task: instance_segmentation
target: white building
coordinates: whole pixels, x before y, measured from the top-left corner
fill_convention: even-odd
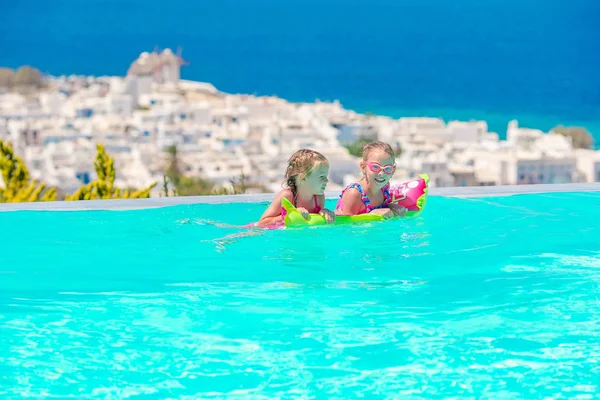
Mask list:
[[[506,137],[507,142],[512,146],[516,146],[521,148],[528,149],[532,148],[533,144],[544,136],[544,134],[541,130],[535,129],[523,128],[519,128],[517,120],[511,120],[508,125]]]
[[[41,179],[50,186],[58,187],[70,193],[76,190],[83,184],[87,183],[95,178],[95,173],[93,162],[95,155],[95,147],[91,140],[80,139],[47,143],[43,150],[40,168]]]
[[[111,94],[106,97],[106,108],[107,112],[114,115],[127,116],[131,116],[134,110],[134,99],[132,95],[126,94]]]
[[[436,118],[422,118],[400,118],[398,121],[398,135],[400,136],[400,140],[417,141],[425,141],[428,143],[437,144],[441,145],[452,140],[452,135],[443,120]]]
[[[403,144],[402,153],[400,157],[396,159],[397,171],[394,177],[395,180],[404,180],[411,179],[423,173],[428,174],[430,178],[430,185],[433,187],[446,187],[454,185],[454,179],[449,168],[449,162],[448,153],[438,146],[431,144],[423,144],[407,142]]]
[[[7,121],[6,119],[0,118],[0,140],[7,140],[9,136],[8,126]]]
[[[486,139],[488,133],[486,121],[463,122],[459,121],[449,121],[447,128],[452,141],[460,143],[470,143],[477,144]]]
[[[337,140],[343,145],[351,144],[356,142],[360,139],[377,140],[378,138],[378,130],[373,126],[368,124],[357,122],[352,122],[354,123],[338,124],[337,123],[335,127],[340,131],[337,136]]]
[[[578,171],[582,174],[584,181],[589,183],[596,182],[600,182],[600,152],[586,149],[575,149],[575,155],[577,162],[577,167]]]
[[[127,73],[128,76],[151,76],[154,83],[175,85],[179,83],[180,77],[180,69],[184,62],[179,55],[175,55],[171,50],[167,48],[161,54],[155,51],[151,53],[146,52],[142,52],[138,58],[130,66]]]
[[[59,92],[50,92],[46,93],[41,93],[39,98],[42,109],[45,113],[55,115],[60,115],[64,106],[65,106],[67,99],[66,94]]]
[[[576,182],[578,178],[576,161],[573,156],[557,157],[552,157],[540,152],[534,151],[513,151],[506,152],[503,158],[501,165],[502,177],[501,184],[538,184],[567,183]]]

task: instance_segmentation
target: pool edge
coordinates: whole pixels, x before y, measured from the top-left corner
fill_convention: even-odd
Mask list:
[[[17,211],[68,211],[101,210],[131,210],[166,207],[180,205],[266,202],[271,201],[275,194],[270,192],[261,194],[226,195],[214,196],[192,196],[138,199],[91,200],[87,201],[69,201],[22,203],[0,203],[0,212]],[[479,197],[494,197],[524,194],[558,193],[571,192],[600,192],[600,183],[588,183],[578,184],[550,184],[528,185],[492,186],[456,187],[440,188],[430,188],[429,196],[470,198]],[[339,197],[339,191],[327,191],[325,194],[328,200]]]

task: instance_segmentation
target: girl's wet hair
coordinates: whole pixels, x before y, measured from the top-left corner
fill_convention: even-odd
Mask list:
[[[364,145],[362,153],[362,157],[364,161],[367,161],[370,154],[376,150],[380,150],[390,155],[395,160],[395,156],[394,151],[390,145],[386,143],[379,141],[375,141]]]
[[[316,151],[308,149],[302,149],[297,151],[289,158],[285,176],[284,186],[290,189],[292,193],[294,201],[294,204],[297,204],[297,191],[296,178],[303,179],[313,171],[321,166],[328,165],[328,159],[320,153]]]

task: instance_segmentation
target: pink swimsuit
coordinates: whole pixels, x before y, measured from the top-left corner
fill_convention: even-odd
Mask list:
[[[391,196],[389,191],[390,185],[389,183],[381,189],[383,194],[384,199],[381,205],[377,206],[373,206],[370,201],[365,191],[359,183],[352,183],[345,188],[342,192],[338,201],[336,208],[338,210],[343,211],[343,206],[342,197],[346,190],[353,188],[357,189],[360,193],[362,197],[362,201],[365,206],[366,207],[357,214],[363,214],[368,213],[375,209],[386,208],[390,204],[391,200]]]
[[[313,213],[317,214],[323,209],[319,206],[318,202],[317,195],[314,195],[313,197],[314,205],[314,209]],[[287,212],[282,206],[281,210],[281,214],[282,220],[283,222],[283,220],[287,213]],[[295,206],[293,197],[291,203]]]
[[[281,221],[278,222],[268,226],[262,227],[261,228],[269,230],[278,229],[284,227],[284,219],[287,213],[287,212],[282,206],[281,211]],[[314,205],[314,209],[313,213],[317,214],[318,213],[322,210],[318,203],[317,195],[313,196]],[[245,226],[243,227],[246,228],[256,227],[257,223],[251,223]],[[294,201],[292,198],[292,203],[295,207]]]

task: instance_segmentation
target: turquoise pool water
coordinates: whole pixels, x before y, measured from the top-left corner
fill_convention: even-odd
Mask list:
[[[450,398],[594,398],[600,391],[600,193],[567,193],[465,199],[432,197],[422,217],[360,226],[268,231],[259,236],[234,237],[244,230],[223,224],[242,225],[259,217],[265,204],[194,205],[132,211],[32,212],[0,212],[0,399],[21,398],[22,393],[32,398],[173,399],[220,398]]]

